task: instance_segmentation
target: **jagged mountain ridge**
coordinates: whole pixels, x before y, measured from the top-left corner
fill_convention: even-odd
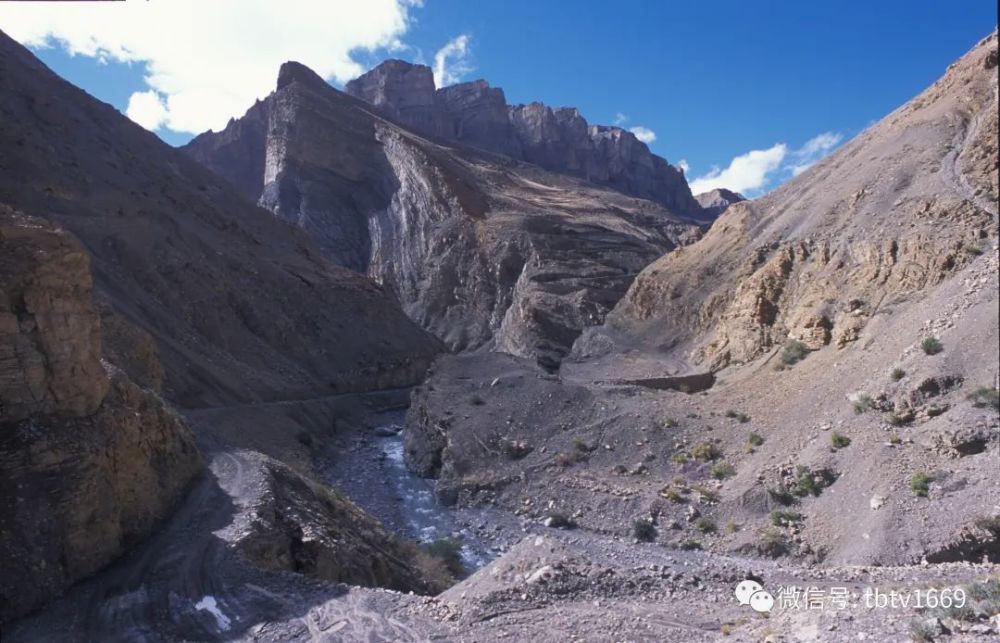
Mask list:
[[[552,171],[572,174],[595,184],[608,186],[627,194],[656,201],[678,214],[694,217],[704,214],[692,196],[681,171],[653,153],[631,132],[619,127],[588,124],[575,107],[552,108],[536,101],[526,105],[508,105],[503,91],[482,79],[436,88],[431,67],[389,59],[346,85],[345,91],[383,110],[414,131],[441,139],[460,142],[531,163]]]
[[[697,227],[658,203],[638,198],[473,147],[429,139],[400,125],[382,110],[335,89],[299,63],[286,63],[280,70],[276,90],[220,133],[204,133],[182,149],[279,216],[305,229],[332,261],[369,275],[395,292],[407,314],[454,349],[473,349],[487,344],[555,367],[584,327],[600,323],[640,269],[664,252],[697,236]]]

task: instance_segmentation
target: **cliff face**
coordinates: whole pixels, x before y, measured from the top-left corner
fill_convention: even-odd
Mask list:
[[[301,231],[245,200],[232,186],[103,104],[54,75],[17,43],[0,34],[0,201],[60,224],[76,236],[90,254],[96,291],[107,307],[154,338],[163,367],[164,395],[182,406],[220,405],[243,401],[310,398],[415,383],[442,346],[403,315],[392,295],[362,276],[329,263]],[[248,117],[233,124],[216,152],[231,163],[233,184],[258,198],[265,165],[265,128],[282,115],[262,103],[252,108]],[[291,186],[281,193],[282,204],[294,199],[296,189],[274,160],[268,169],[277,184]],[[302,190],[308,194],[310,158],[291,148],[288,157],[303,158]],[[296,137],[272,138],[270,145],[295,144]],[[344,199],[364,198],[363,192],[348,192]]]
[[[630,132],[616,127],[592,126],[573,108],[551,108],[540,103],[509,106],[502,89],[490,87],[486,81],[478,80],[435,89],[431,68],[390,59],[346,85],[345,92],[379,108],[402,124],[418,133],[461,143],[532,163],[551,171],[572,174],[595,184],[606,186],[630,195],[655,201],[679,215],[700,216],[700,207],[691,194],[682,172],[654,154]]]
[[[190,431],[154,392],[140,388],[111,363],[102,364],[100,319],[92,301],[88,255],[72,237],[42,221],[0,206],[0,567],[0,623],[21,615],[110,562],[167,516],[202,465]]]
[[[600,322],[644,264],[697,234],[696,228],[656,202],[638,199],[574,178],[463,146],[442,147],[405,128],[392,118],[439,137],[460,136],[485,140],[512,135],[515,129],[501,92],[479,82],[434,91],[429,69],[391,62],[392,74],[368,75],[352,82],[351,87],[381,105],[379,109],[334,89],[297,62],[283,65],[275,93],[219,134],[206,133],[193,140],[184,150],[238,185],[248,163],[233,163],[232,149],[262,148],[266,151],[258,186],[259,204],[306,230],[331,260],[367,274],[395,294],[407,314],[454,349],[468,349],[489,344],[555,367],[583,328]],[[440,120],[427,116],[446,105],[456,117]],[[268,125],[263,135],[253,126],[264,112]]]

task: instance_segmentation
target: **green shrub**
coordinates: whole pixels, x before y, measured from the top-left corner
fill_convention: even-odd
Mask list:
[[[788,541],[783,533],[774,529],[766,528],[760,532],[760,539],[756,547],[759,554],[775,558],[781,556],[789,552],[790,549]]]
[[[461,552],[462,544],[460,540],[453,538],[441,538],[423,545],[425,552],[431,556],[443,562],[447,569],[455,576],[461,576],[465,574],[465,569],[461,559]]]
[[[750,416],[749,416],[742,412],[730,409],[725,412],[725,417],[735,419],[741,423],[746,423],[751,420]]]
[[[717,531],[716,523],[706,518],[702,517],[697,519],[694,523],[695,528],[702,533],[713,533]]]
[[[853,408],[856,414],[862,414],[874,408],[875,403],[869,394],[861,394],[853,401]]]
[[[943,351],[943,346],[937,338],[933,337],[927,337],[922,340],[920,345],[925,354],[930,355],[934,355]]]
[[[897,367],[892,370],[890,374],[890,378],[894,381],[899,381],[906,376],[906,371],[901,368]]]
[[[760,434],[756,433],[751,433],[748,437],[748,444],[753,447],[757,447],[761,446],[764,442],[764,438]]]
[[[634,538],[641,542],[652,542],[656,539],[657,533],[657,529],[651,520],[647,518],[642,518],[634,521],[632,530]]]
[[[710,470],[711,477],[718,480],[723,480],[734,476],[736,472],[735,468],[731,464],[719,461],[713,464]]]
[[[847,447],[851,444],[851,439],[838,432],[833,432],[830,437],[831,445],[834,450],[836,450]]]
[[[823,470],[815,472],[804,466],[798,466],[796,473],[796,477],[790,491],[794,495],[800,497],[811,496],[819,496],[823,490],[836,480],[836,474],[827,470]]]
[[[786,524],[792,524],[800,521],[802,517],[800,513],[789,510],[775,510],[770,513],[771,523],[775,526],[782,526]]]
[[[808,353],[808,349],[806,345],[800,341],[794,339],[787,342],[784,346],[781,353],[781,360],[782,364],[789,366],[796,364],[804,358]]]
[[[921,497],[927,497],[929,492],[929,487],[932,477],[921,471],[914,473],[910,481],[910,487],[914,494]]]
[[[721,452],[719,449],[714,443],[706,441],[698,444],[692,449],[691,454],[695,459],[707,462],[717,459],[721,456]]]
[[[982,408],[991,407],[1000,410],[1000,391],[991,387],[980,387],[968,395],[968,398],[976,408]]]

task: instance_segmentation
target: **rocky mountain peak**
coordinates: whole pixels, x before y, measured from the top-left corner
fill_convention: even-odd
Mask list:
[[[319,84],[327,86],[326,82],[310,68],[296,61],[289,61],[282,64],[279,71],[277,83],[277,89],[281,89],[289,85],[294,82],[298,82],[309,85],[316,86]]]
[[[695,196],[695,198],[704,210],[712,217],[716,217],[732,204],[747,200],[742,194],[723,188],[717,188],[707,192],[701,193]]]

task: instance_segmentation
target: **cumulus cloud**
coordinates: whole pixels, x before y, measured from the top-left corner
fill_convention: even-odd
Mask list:
[[[465,33],[451,40],[435,53],[433,71],[435,83],[438,88],[458,83],[465,74],[470,73],[474,69],[469,60],[471,37]]]
[[[421,5],[423,0],[330,0],[320,3],[313,0],[210,0],[171,0],[167,2],[128,1],[120,3],[0,3],[0,23],[10,36],[31,48],[60,47],[72,55],[81,55],[111,62],[145,64],[147,87],[130,97],[127,114],[146,128],[165,127],[173,131],[192,133],[223,127],[230,117],[241,115],[256,99],[266,96],[273,88],[280,63],[296,59],[329,80],[344,82],[365,71],[351,54],[382,49],[399,49],[410,22],[410,10]]]
[[[636,126],[629,129],[629,131],[635,135],[638,140],[648,144],[653,142],[657,139],[656,134],[653,130],[643,126]]]
[[[724,188],[750,196],[755,196],[764,190],[769,188],[775,179],[798,176],[834,149],[844,139],[841,133],[825,132],[810,139],[799,148],[791,149],[784,143],[778,143],[766,150],[754,150],[735,157],[725,169],[714,167],[707,173],[689,182],[692,193],[697,194],[719,188]]]
[[[761,189],[772,174],[779,169],[788,152],[787,144],[779,143],[765,150],[754,150],[734,158],[725,169],[714,167],[707,173],[690,182],[692,193],[698,194],[718,188],[724,188],[745,194]]]

